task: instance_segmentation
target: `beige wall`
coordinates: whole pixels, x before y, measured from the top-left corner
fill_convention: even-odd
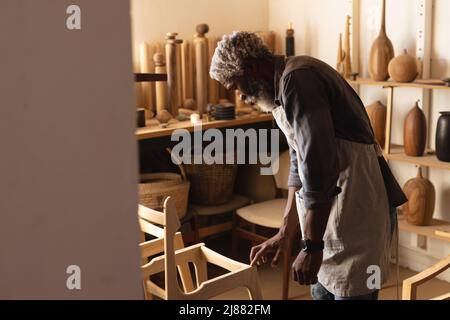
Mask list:
[[[0,144],[1,148],[0,167],[0,299],[45,299],[142,298],[139,270],[138,233],[136,214],[137,149],[134,136],[135,118],[132,83],[129,1],[92,0],[0,0]],[[68,31],[66,27],[66,7],[72,3],[82,5],[82,31]],[[77,264],[81,269],[81,291],[69,291],[66,286],[66,267]]]
[[[196,25],[200,23],[207,23],[210,27],[210,35],[219,37],[236,30],[263,31],[268,30],[268,0],[182,0],[132,0],[133,41],[136,62],[138,44],[144,41],[151,42],[164,42],[165,36],[167,32],[175,32],[179,33],[179,38],[188,40],[192,40],[195,30]]]

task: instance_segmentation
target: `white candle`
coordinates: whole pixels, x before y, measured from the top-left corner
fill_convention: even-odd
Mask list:
[[[194,125],[199,123],[200,121],[200,115],[198,113],[194,113],[190,116],[190,120],[193,125],[194,123]]]

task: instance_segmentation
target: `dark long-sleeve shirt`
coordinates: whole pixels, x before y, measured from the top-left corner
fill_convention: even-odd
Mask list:
[[[302,188],[301,193],[307,209],[313,209],[317,204],[331,202],[338,191],[337,182],[339,175],[339,166],[335,141],[336,137],[354,142],[366,144],[374,144],[374,138],[368,117],[363,104],[356,93],[347,82],[335,70],[325,63],[309,56],[302,56],[290,58],[277,57],[275,65],[275,88],[276,104],[283,106],[288,121],[295,133],[298,154],[291,147],[291,167],[289,179],[289,186]],[[297,161],[299,156],[302,161]]]

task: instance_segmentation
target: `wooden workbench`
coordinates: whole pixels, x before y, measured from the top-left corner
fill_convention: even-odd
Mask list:
[[[194,132],[194,125],[192,125],[190,121],[184,121],[182,122],[174,123],[164,128],[159,125],[157,126],[150,126],[143,128],[138,128],[136,132],[136,136],[138,140],[152,139],[155,138],[168,137],[172,135],[173,131],[180,129],[185,129],[190,132]],[[238,117],[234,120],[223,120],[217,121],[215,120],[207,122],[202,122],[202,130],[205,130],[213,128],[227,128],[236,127],[254,124],[258,123],[269,122],[273,120],[272,114],[261,114],[257,116],[246,115]]]

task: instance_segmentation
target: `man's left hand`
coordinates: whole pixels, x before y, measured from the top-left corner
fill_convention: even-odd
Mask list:
[[[305,252],[301,251],[298,255],[293,264],[292,267],[294,275],[294,280],[298,282],[301,285],[308,285],[317,283],[317,275],[321,266],[323,258],[323,252],[321,251],[310,253]]]

